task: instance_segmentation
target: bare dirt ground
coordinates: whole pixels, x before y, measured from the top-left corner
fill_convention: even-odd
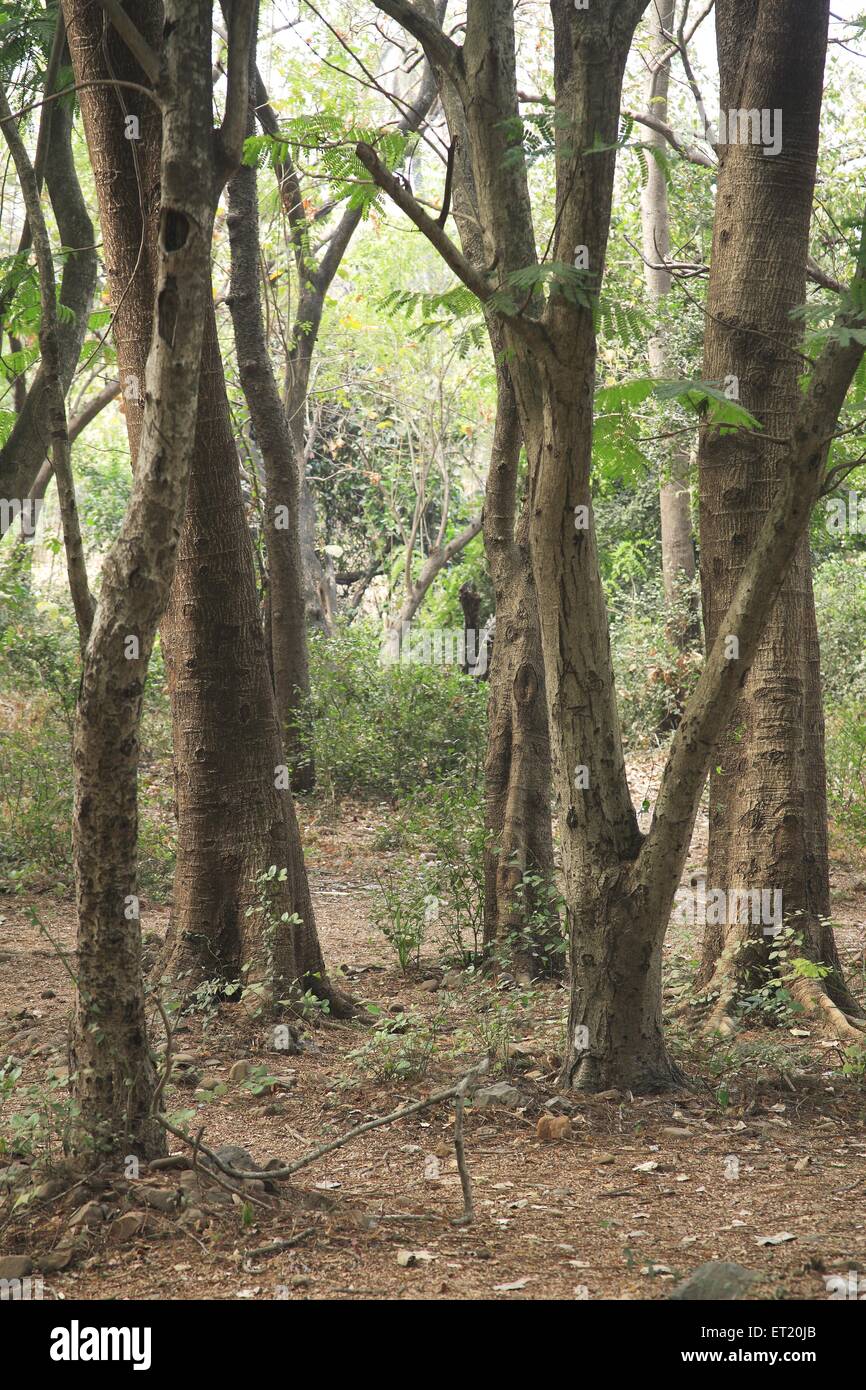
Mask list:
[[[446,1103],[363,1135],[285,1182],[232,1193],[190,1170],[102,1172],[84,1179],[63,1161],[66,1043],[73,985],[58,952],[74,951],[74,908],[49,897],[0,899],[0,1057],[17,1059],[23,1073],[0,1104],[0,1257],[24,1255],[44,1278],[45,1298],[264,1299],[660,1299],[704,1260],[735,1261],[761,1276],[746,1296],[753,1299],[828,1299],[828,1278],[856,1271],[866,1294],[866,1143],[863,1077],[842,1075],[842,1051],[797,1028],[739,1034],[736,1045],[696,1046],[673,1027],[672,1042],[691,1079],[688,1089],[658,1098],[618,1095],[574,1101],[569,1134],[557,1143],[537,1138],[537,1120],[554,1097],[567,993],[552,983],[527,993],[500,990],[506,1033],[493,986],[441,966],[431,950],[419,971],[405,976],[371,921],[375,871],[387,854],[373,845],[388,810],[344,806],[339,814],[306,808],[304,830],[320,930],[329,966],[341,968],[353,993],[394,1019],[403,1010],[436,1046],[423,1077],[377,1079],[355,1054],[372,1036],[371,1027],[314,1020],[305,1029],[309,1044],[298,1056],[273,1051],[272,1029],[232,1001],[181,1017],[172,1046],[188,1063],[174,1072],[166,1101],[211,1148],[239,1144],[259,1163],[291,1159],[357,1125],[460,1078],[493,1028],[519,1103],[466,1110],[466,1149],[478,1214],[474,1225],[454,1225],[463,1204],[453,1145],[454,1108]],[[861,865],[833,864],[839,939],[849,977],[862,992],[866,935],[866,879]],[[697,943],[678,928],[666,943],[670,1001]],[[169,911],[143,905],[143,932],[165,936]],[[25,1126],[41,1126],[38,1149],[50,1148],[33,1177]],[[696,832],[691,867],[704,862],[705,825]],[[259,1069],[242,1081],[228,1077],[238,1061]],[[635,773],[635,792],[653,769],[649,762]],[[295,1239],[293,1247],[261,1254],[264,1246]]]

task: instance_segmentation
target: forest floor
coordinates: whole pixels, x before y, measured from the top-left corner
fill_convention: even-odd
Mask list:
[[[389,808],[317,806],[302,810],[306,848],[325,957],[355,994],[392,1019],[407,1015],[404,1061],[427,1066],[422,1076],[381,1075],[372,1027],[324,1020],[310,1022],[300,1055],[274,1052],[272,1031],[237,1002],[222,1002],[180,1017],[172,1045],[185,1061],[168,1091],[168,1111],[187,1110],[186,1124],[212,1148],[240,1144],[256,1161],[291,1160],[361,1123],[458,1080],[491,1039],[519,1096],[508,1104],[466,1109],[466,1151],[478,1215],[474,1225],[454,1225],[464,1206],[454,1152],[454,1108],[446,1102],[364,1134],[304,1169],[292,1183],[253,1185],[241,1196],[190,1170],[101,1171],[84,1179],[62,1159],[62,1133],[68,1118],[64,1068],[73,985],[59,954],[74,948],[74,907],[46,896],[0,898],[0,1058],[15,1057],[23,1073],[4,1098],[0,1075],[0,1129],[9,1146],[0,1156],[0,1260],[22,1254],[43,1277],[45,1298],[266,1299],[660,1299],[705,1260],[733,1260],[758,1276],[745,1298],[826,1300],[832,1277],[858,1273],[860,1296],[866,1294],[866,1146],[863,1077],[842,1074],[843,1050],[812,1035],[807,1025],[741,1032],[732,1043],[702,1044],[674,1024],[671,1043],[690,1080],[687,1088],[659,1097],[572,1097],[570,1132],[556,1143],[537,1138],[537,1121],[554,1098],[567,995],[559,984],[507,990],[443,966],[432,950],[405,976],[371,920],[376,874],[389,853],[376,847]],[[866,877],[862,866],[838,856],[833,866],[836,934],[850,981],[862,993],[866,944]],[[669,1003],[682,986],[698,948],[691,929],[672,927],[665,949]],[[143,930],[164,937],[170,910],[144,904]],[[705,823],[698,826],[690,866],[705,863]],[[262,1246],[295,1238],[292,1248],[263,1255]],[[28,1134],[42,1155],[36,1172],[27,1153]],[[637,793],[652,766],[635,769]],[[13,1113],[19,1117],[16,1143],[8,1143]]]

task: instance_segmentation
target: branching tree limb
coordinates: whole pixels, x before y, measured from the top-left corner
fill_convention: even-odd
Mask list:
[[[24,200],[39,277],[41,319],[39,336],[42,364],[45,375],[45,397],[50,425],[52,466],[57,485],[64,537],[68,577],[82,652],[86,645],[92,624],[94,607],[89,588],[77,510],[65,406],[65,391],[61,375],[61,351],[52,250],[41,206],[38,178],[12,115],[4,92],[0,92],[0,123],[13,160]]]

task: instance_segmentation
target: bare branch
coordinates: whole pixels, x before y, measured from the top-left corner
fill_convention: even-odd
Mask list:
[[[431,66],[445,73],[458,87],[462,88],[463,71],[462,50],[443,31],[437,22],[421,14],[408,0],[375,0],[377,8],[395,20],[409,33],[421,43]]]
[[[65,395],[61,378],[61,351],[52,250],[41,206],[39,182],[4,93],[0,91],[0,123],[16,169],[26,209],[39,276],[41,319],[39,337],[52,442],[51,455],[60,504],[69,584],[78,627],[81,649],[85,648],[93,620],[94,606],[88,582],[76,505],[65,405]]]
[[[123,8],[119,0],[97,0],[106,13],[116,31],[136,59],[144,73],[155,87],[159,84],[161,72],[161,64],[159,56],[155,53],[130,17]]]
[[[386,169],[371,146],[360,141],[356,146],[356,153],[360,161],[369,172],[375,183],[385,191],[393,201],[428,239],[439,252],[446,263],[481,302],[486,302],[492,297],[493,288],[482,274],[471,264],[434,219],[427,214],[404,184]]]
[[[226,180],[240,164],[246,135],[250,95],[250,56],[256,10],[255,0],[232,0],[227,16],[227,28],[228,60],[226,105],[219,133],[219,144],[223,167],[219,172]]]

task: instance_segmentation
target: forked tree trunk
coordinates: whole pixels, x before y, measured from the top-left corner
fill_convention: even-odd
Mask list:
[[[770,438],[785,438],[800,397],[800,333],[791,312],[805,301],[805,270],[817,156],[829,0],[805,6],[793,0],[717,0],[722,108],[782,110],[782,153],[767,158],[759,146],[738,143],[720,147],[716,221],[705,335],[705,377],[738,384],[740,402],[760,420]],[[824,748],[819,657],[808,538],[804,536],[721,744],[710,781],[710,831],[707,882],[714,889],[779,889],[786,923],[803,937],[803,948],[792,951],[830,968],[826,981],[798,979],[787,985],[800,1004],[834,1036],[856,1036],[845,1015],[860,1016],[860,1009],[845,986],[828,917],[830,909]],[[700,446],[702,583],[708,643],[715,639],[745,558],[761,527],[778,481],[783,447],[753,436],[704,434]],[[751,991],[780,967],[769,959],[778,942],[772,923],[732,922],[707,928],[696,989],[712,997],[706,1027],[730,1031],[738,995]],[[747,49],[740,42],[745,25],[751,35]]]
[[[164,971],[184,992],[213,977],[262,985],[268,997],[280,999],[296,991],[299,981],[330,1000],[335,1012],[349,1007],[344,997],[332,988],[323,969],[291,792],[288,787],[258,609],[252,547],[242,508],[237,451],[232,435],[211,297],[204,314],[202,367],[189,495],[172,594],[163,629],[173,726],[178,847],[174,907]],[[142,416],[143,348],[150,330],[156,247],[159,127],[152,105],[133,91],[102,85],[82,88],[81,103],[95,178],[115,319],[115,333],[132,459],[137,457]],[[67,24],[76,80],[106,82],[109,73],[102,44],[103,12],[95,0],[66,0]],[[267,921],[256,909],[259,893],[253,881],[272,865],[288,870],[285,885],[277,890]],[[107,35],[111,75],[140,83],[141,71],[112,34]],[[161,44],[158,5],[137,6],[136,21],[155,49]],[[118,99],[139,120],[139,141],[128,140]],[[300,925],[280,922],[283,911],[300,918]]]
[[[355,148],[362,162],[502,325],[530,469],[530,543],[540,616],[554,777],[558,798],[572,971],[565,1079],[575,1087],[653,1089],[676,1082],[679,1073],[666,1052],[661,1011],[661,949],[719,727],[726,721],[758,646],[770,609],[822,485],[827,443],[864,349],[846,330],[858,318],[852,310],[815,365],[812,382],[791,423],[783,478],[723,623],[739,640],[739,658],[731,659],[721,638],[714,645],[673,739],[649,833],[641,836],[628,790],[617,711],[607,618],[592,522],[590,488],[595,342],[593,314],[584,286],[548,279],[546,296],[526,285],[537,258],[526,164],[521,152],[513,6],[509,0],[474,0],[467,10],[465,41],[459,48],[430,18],[398,0],[376,0],[377,7],[402,23],[418,40],[464,111],[485,254],[482,263],[468,261],[363,143]],[[609,226],[621,83],[631,39],[646,0],[628,0],[576,10],[570,0],[551,0],[554,40],[556,212],[549,267],[568,265],[576,247],[588,247],[591,271],[601,278]],[[850,302],[856,304],[866,279],[866,243]]]

